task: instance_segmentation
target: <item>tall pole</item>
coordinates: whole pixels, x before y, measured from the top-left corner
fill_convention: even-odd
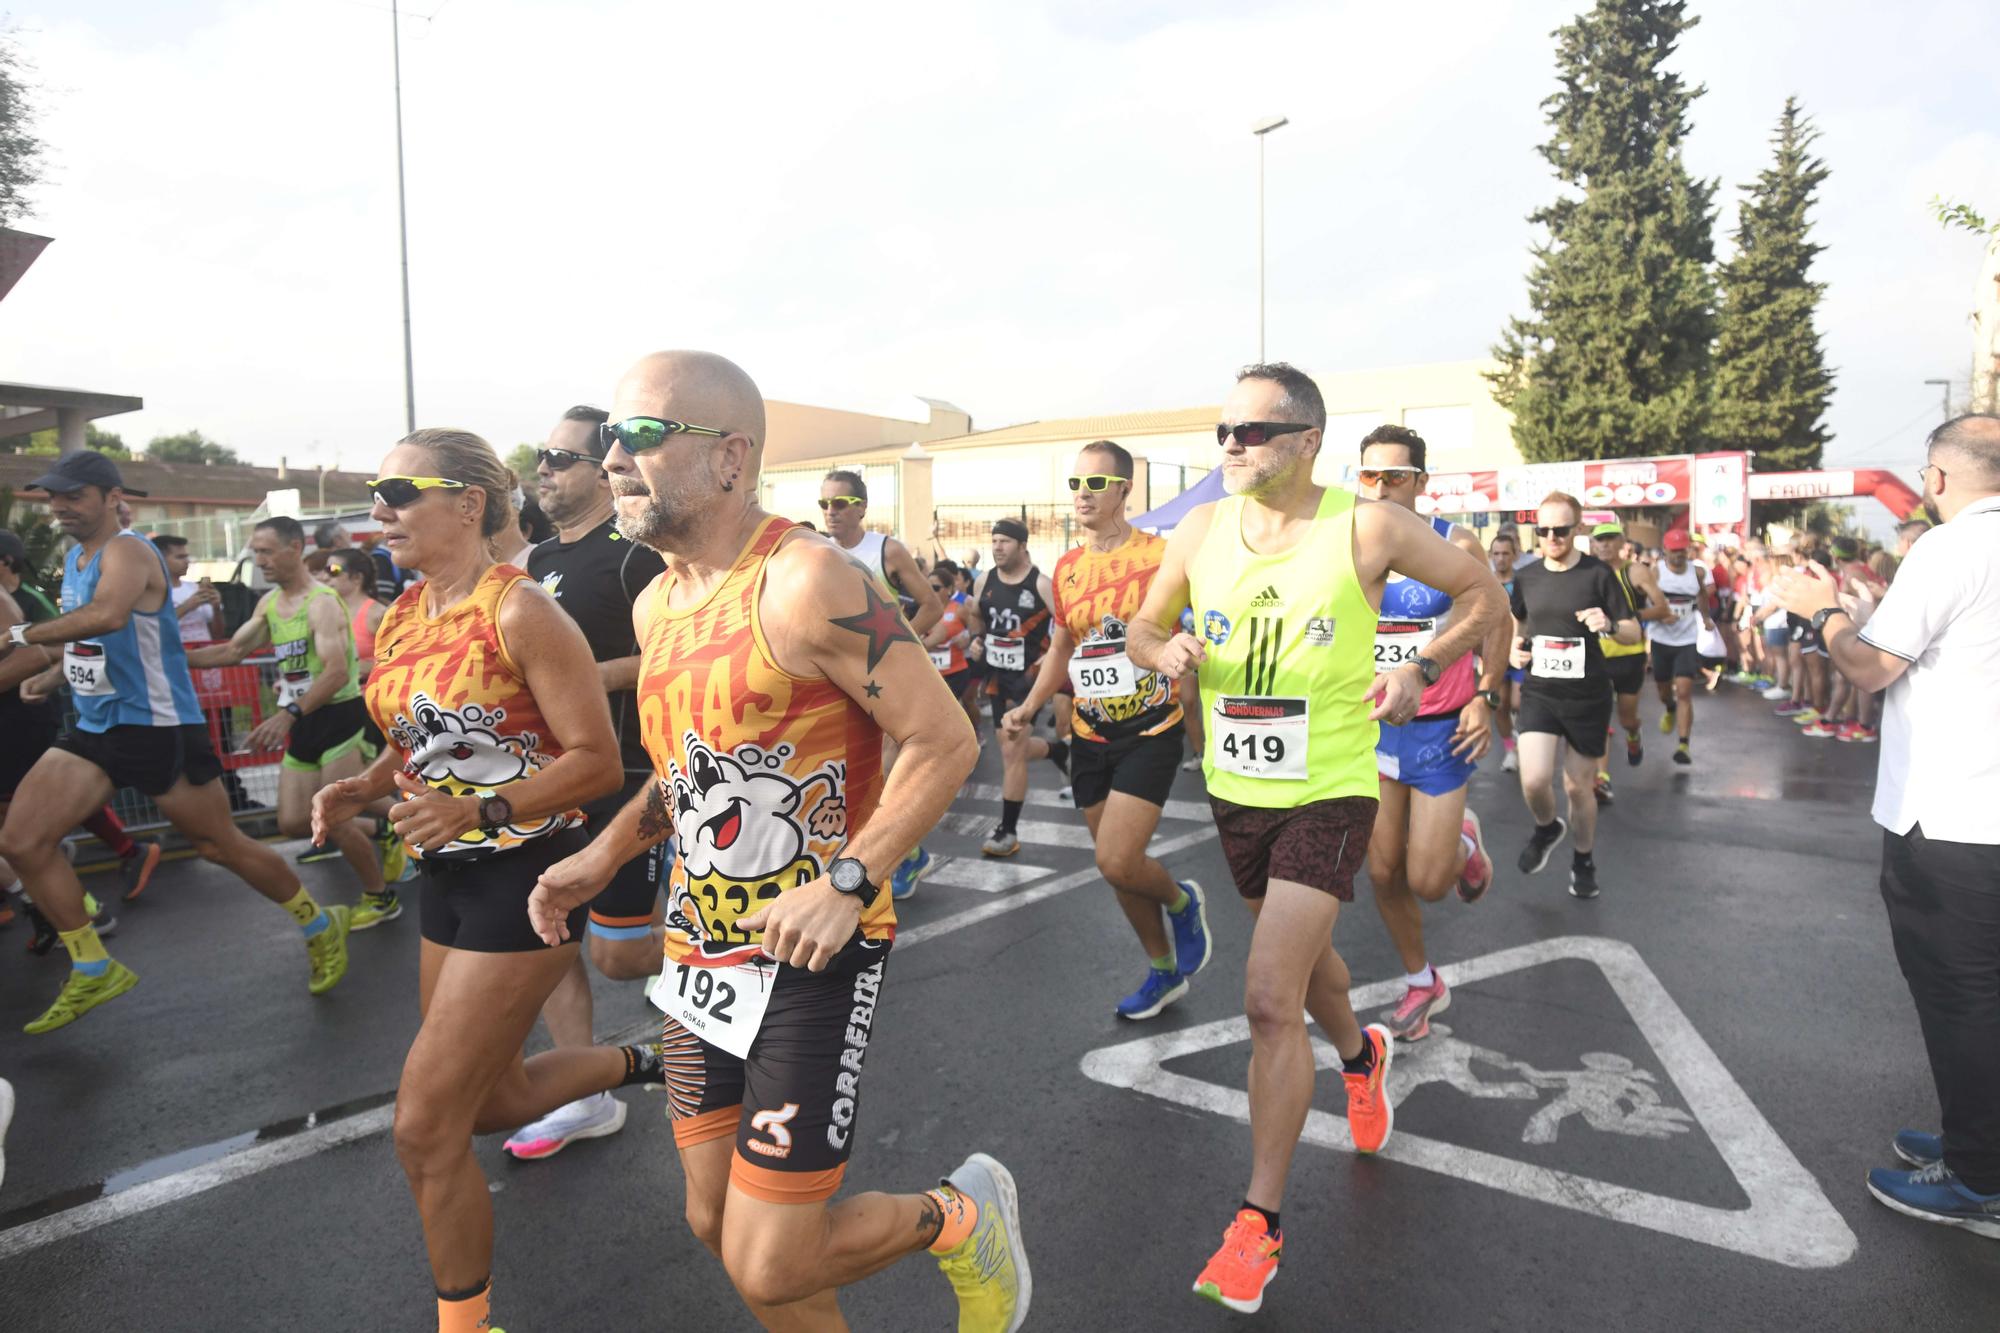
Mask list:
[[[1261,364],[1265,358],[1265,315],[1266,311],[1265,278],[1265,137],[1272,131],[1289,123],[1285,116],[1275,116],[1260,121],[1252,125],[1252,132],[1258,139],[1258,264],[1259,332],[1258,360]]]
[[[1950,379],[1928,379],[1923,382],[1928,386],[1940,386],[1942,403],[1941,414],[1941,421],[1951,418]]]
[[[405,368],[406,434],[415,432],[414,383],[410,297],[401,100],[400,95],[400,53],[399,18],[396,0],[391,0],[396,136],[396,147],[403,328],[403,344]]]

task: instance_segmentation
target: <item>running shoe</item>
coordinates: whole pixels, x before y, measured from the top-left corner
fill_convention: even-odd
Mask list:
[[[1773,710],[1775,716],[1791,718],[1812,712],[1810,706],[1799,700],[1792,700],[1788,698],[1787,702]]]
[[[1182,978],[1192,977],[1205,967],[1212,954],[1206,916],[1205,894],[1196,880],[1178,881],[1179,886],[1187,895],[1188,902],[1180,912],[1168,911],[1167,916],[1173,935],[1177,971]]]
[[[395,835],[390,825],[385,820],[375,840],[380,858],[382,875],[386,884],[401,883],[414,876],[416,872],[415,862],[408,854],[400,838]]]
[[[1801,734],[1816,738],[1833,738],[1840,735],[1840,728],[1838,724],[1831,723],[1823,719],[1819,719],[1804,725]]]
[[[1501,764],[1502,772],[1517,773],[1519,768],[1517,749],[1510,743],[1505,750]]]
[[[1866,1180],[1870,1194],[1897,1212],[1932,1223],[1960,1227],[1981,1236],[2000,1240],[2000,1192],[1980,1194],[1967,1187],[1941,1159],[1912,1171],[1878,1168],[1870,1171]]]
[[[34,930],[26,946],[27,952],[37,956],[44,956],[50,953],[59,941],[59,933],[34,904],[23,899],[22,908]]]
[[[6,929],[12,925],[17,915],[15,908],[4,896],[0,896],[0,930]]]
[[[1676,709],[1666,709],[1661,716],[1658,729],[1662,735],[1671,735],[1674,729],[1676,716]]]
[[[1897,1132],[1892,1141],[1892,1149],[1896,1156],[1913,1167],[1924,1167],[1942,1160],[1943,1150],[1942,1136],[1921,1131],[1907,1129]]]
[[[16,1098],[14,1090],[10,1082],[4,1078],[0,1078],[0,1182],[4,1182],[5,1166],[4,1148],[6,1135],[11,1124],[15,1108]]]
[[[1477,902],[1491,886],[1493,875],[1493,864],[1483,842],[1483,829],[1476,812],[1467,809],[1462,825],[1462,835],[1471,838],[1473,845],[1457,883],[1457,892],[1462,901],[1469,903]]]
[[[1574,897],[1585,900],[1593,899],[1600,895],[1594,862],[1578,865],[1573,860],[1568,892]]]
[[[324,994],[342,979],[348,967],[347,939],[350,929],[350,908],[344,904],[322,908],[330,922],[327,927],[307,940],[311,973],[308,990],[314,995]]]
[[[56,999],[44,1013],[24,1026],[23,1031],[29,1034],[41,1034],[67,1025],[97,1006],[129,991],[138,981],[137,974],[114,959],[109,961],[106,970],[97,976],[88,976],[73,969]]]
[[[1776,702],[1787,701],[1791,698],[1791,693],[1788,687],[1778,685],[1773,683],[1761,691],[1761,697],[1767,700]]]
[[[1545,867],[1551,853],[1568,831],[1567,822],[1557,817],[1546,833],[1538,827],[1517,859],[1517,868],[1524,874],[1538,873]]]
[[[116,933],[118,926],[118,918],[102,907],[99,902],[92,893],[86,892],[84,896],[85,909],[91,915],[91,923],[101,938],[109,938]]]
[[[386,889],[381,893],[365,893],[358,904],[352,909],[349,926],[350,933],[365,930],[399,918],[403,911],[398,893],[393,889]]]
[[[1408,986],[1400,1002],[1383,1015],[1383,1022],[1390,1033],[1399,1041],[1414,1042],[1430,1035],[1430,1018],[1445,1011],[1450,1005],[1450,992],[1441,974],[1434,969],[1432,983],[1429,987]]]
[[[892,899],[896,901],[908,900],[916,891],[918,882],[933,861],[927,850],[920,845],[904,858],[892,873],[891,882]]]
[[[1196,753],[1183,760],[1179,769],[1184,772],[1197,772],[1201,770],[1203,765],[1203,758],[1200,753]]]
[[[1393,1127],[1394,1109],[1387,1093],[1387,1081],[1395,1047],[1386,1027],[1376,1022],[1363,1029],[1363,1038],[1374,1045],[1376,1059],[1366,1074],[1342,1073],[1347,1095],[1349,1128],[1357,1151],[1366,1154],[1377,1152],[1388,1143]]]
[[[1639,732],[1635,730],[1627,733],[1626,738],[1626,746],[1628,766],[1639,766],[1643,759],[1644,751]]]
[[[1057,799],[1066,804],[1074,805],[1073,787],[1066,785],[1058,790],[1057,795]]]
[[[1842,742],[1859,743],[1877,743],[1879,739],[1879,734],[1875,728],[1855,723],[1850,730],[1844,732],[1839,738]]]
[[[982,854],[989,857],[1004,858],[1016,854],[1020,847],[1020,841],[1015,831],[997,827],[981,846]]]
[[[1712,693],[1720,683],[1721,675],[1719,670],[1707,668],[1702,668],[1705,681],[1705,690]]]
[[[1691,753],[1688,744],[1682,743],[1677,747],[1673,757],[1673,763],[1685,767],[1692,765]]]
[[[1023,1241],[1017,1191],[1013,1176],[1001,1163],[984,1153],[974,1153],[940,1185],[974,1201],[978,1214],[971,1234],[956,1248],[937,1257],[939,1267],[959,1299],[958,1333],[1015,1333],[1024,1322],[1031,1304],[1032,1276]]]
[[[1147,978],[1137,990],[1119,1001],[1115,1007],[1115,1012],[1118,1017],[1134,1021],[1149,1019],[1157,1015],[1166,1007],[1186,995],[1188,988],[1185,977],[1178,972],[1149,968]]]
[[[552,1156],[573,1141],[610,1136],[621,1130],[627,1116],[625,1104],[607,1091],[579,1099],[558,1108],[539,1120],[517,1131],[504,1142],[503,1149],[518,1160],[536,1160]]]
[[[1192,1288],[1196,1294],[1239,1313],[1252,1314],[1260,1310],[1263,1292],[1276,1275],[1281,1261],[1282,1235],[1270,1235],[1263,1215],[1251,1208],[1242,1209],[1226,1229],[1221,1246],[1204,1267]]]
[[[124,887],[122,894],[123,900],[128,902],[136,899],[145,889],[163,854],[162,844],[156,840],[135,840],[133,853],[121,859],[120,872]]]
[[[1615,794],[1610,782],[1608,773],[1599,773],[1593,788],[1594,796],[1599,805],[1608,806],[1615,803]]]
[[[322,845],[317,846],[310,844],[295,857],[296,864],[311,864],[329,861],[340,858],[343,852],[330,841]]]

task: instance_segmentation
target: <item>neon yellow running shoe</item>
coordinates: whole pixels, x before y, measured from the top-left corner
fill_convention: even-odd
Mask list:
[[[328,927],[307,940],[311,970],[309,992],[315,995],[323,994],[339,982],[346,972],[348,964],[347,939],[350,928],[350,908],[344,904],[323,908],[330,921]]]
[[[958,1333],[1015,1333],[1027,1317],[1032,1291],[1031,1272],[1022,1242],[1017,1193],[1013,1177],[1001,1163],[983,1153],[973,1153],[942,1185],[974,1200],[979,1212],[972,1232],[959,1247],[936,1257],[941,1271],[950,1282],[959,1301]]]
[[[91,976],[72,970],[63,988],[53,1003],[41,1016],[25,1025],[23,1031],[29,1034],[40,1034],[65,1026],[93,1008],[130,990],[138,981],[137,974],[114,959],[109,961],[106,971],[98,976]]]
[[[383,878],[386,884],[402,882],[412,877],[414,867],[401,840],[385,824],[384,831],[377,839]]]
[[[1661,716],[1659,726],[1659,732],[1663,735],[1669,735],[1673,733],[1676,719],[1676,710],[1664,710]]]
[[[350,932],[362,931],[398,918],[402,913],[403,909],[396,891],[390,888],[379,894],[365,893],[358,904],[353,908],[349,926]]]

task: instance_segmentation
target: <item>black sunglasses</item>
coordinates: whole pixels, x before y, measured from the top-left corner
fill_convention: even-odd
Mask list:
[[[1270,442],[1275,436],[1315,429],[1308,424],[1276,422],[1242,422],[1234,424],[1219,423],[1216,428],[1218,446],[1226,446],[1233,434],[1237,442],[1247,447],[1262,445]]]
[[[623,445],[629,453],[636,453],[660,447],[674,434],[687,434],[724,439],[732,432],[660,418],[639,416],[616,422],[599,423],[598,438],[601,451],[607,455],[613,444]]]
[[[453,479],[425,476],[392,476],[370,480],[368,487],[374,498],[391,508],[402,509],[415,504],[426,491],[434,489],[464,489],[468,483]]]
[[[1096,493],[1105,491],[1111,483],[1127,480],[1120,476],[1108,474],[1091,474],[1089,475],[1072,475],[1067,480],[1069,489],[1073,492],[1086,489],[1091,492]]]
[[[543,448],[536,453],[537,465],[547,467],[552,472],[562,472],[578,462],[583,462],[601,468],[603,460],[588,454],[561,449]]]
[[[1549,526],[1535,526],[1533,530],[1538,537],[1569,537],[1574,530],[1575,524],[1562,524]]]

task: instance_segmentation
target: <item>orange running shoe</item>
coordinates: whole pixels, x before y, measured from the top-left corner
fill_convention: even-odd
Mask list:
[[[1196,1294],[1240,1313],[1254,1313],[1260,1308],[1264,1289],[1275,1276],[1281,1260],[1282,1236],[1269,1234],[1263,1216],[1251,1208],[1239,1212],[1224,1233],[1222,1245],[1203,1269],[1192,1289]]]
[[[1394,1044],[1387,1029],[1381,1024],[1370,1024],[1363,1031],[1364,1040],[1374,1046],[1375,1062],[1366,1074],[1342,1073],[1348,1099],[1348,1120],[1355,1147],[1360,1153],[1375,1153],[1385,1146],[1392,1132],[1394,1111],[1387,1092],[1387,1080],[1394,1051]]]

